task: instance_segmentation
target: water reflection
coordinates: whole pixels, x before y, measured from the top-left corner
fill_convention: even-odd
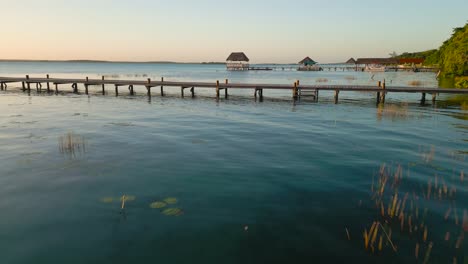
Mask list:
[[[72,132],[68,132],[65,136],[60,136],[58,140],[59,144],[59,150],[61,154],[69,158],[75,158],[77,157],[85,154],[87,149],[86,146],[87,146],[87,142],[83,136],[77,135]]]

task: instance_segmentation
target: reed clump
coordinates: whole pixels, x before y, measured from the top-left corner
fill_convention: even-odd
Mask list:
[[[418,80],[411,80],[413,81],[409,81],[408,84],[408,85],[413,86],[422,86],[423,84],[423,82]]]
[[[398,255],[399,245],[406,252],[414,250],[414,258],[425,263],[430,263],[432,252],[439,250],[445,250],[444,252],[454,252],[452,256],[447,256],[447,260],[459,261],[465,258],[464,243],[465,234],[468,230],[468,210],[457,207],[457,186],[464,183],[464,171],[460,170],[460,176],[456,177],[436,174],[432,177],[428,177],[427,182],[424,186],[415,186],[409,177],[411,172],[401,165],[391,166],[383,164],[378,172],[377,177],[373,176],[370,197],[372,206],[375,210],[375,220],[366,226],[362,233],[364,248],[374,254],[384,250],[390,250]],[[422,166],[434,159],[434,147],[429,152],[424,154]],[[444,207],[446,210],[444,216],[436,212]],[[445,251],[450,247],[455,251]],[[437,249],[434,245],[441,245]],[[439,251],[436,255],[441,256]]]
[[[315,80],[317,81],[315,82],[320,83],[327,83],[329,80],[326,78],[319,78]]]
[[[64,155],[66,155],[73,158],[77,156],[86,153],[87,149],[87,142],[83,136],[77,135],[72,132],[68,132],[65,136],[60,136],[58,140],[59,146],[59,152]]]
[[[393,120],[400,119],[408,119],[410,116],[408,109],[408,104],[395,105],[391,104],[386,104],[388,105],[380,105],[377,109],[377,116],[379,119],[384,118],[388,118]]]

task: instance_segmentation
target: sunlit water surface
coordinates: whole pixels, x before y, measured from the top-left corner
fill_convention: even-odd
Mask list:
[[[466,155],[468,148],[468,111],[450,103],[451,97],[443,95],[437,105],[419,106],[419,95],[389,95],[385,106],[375,107],[375,94],[344,92],[336,106],[330,93],[322,93],[319,103],[304,101],[293,103],[288,92],[265,91],[265,101],[255,101],[250,91],[232,91],[229,99],[216,100],[212,90],[202,90],[196,98],[180,98],[178,89],[167,90],[168,96],[161,98],[157,93],[149,100],[141,87],[133,98],[124,93],[116,99],[110,86],[106,96],[99,95],[98,87],[90,96],[69,94],[23,93],[14,85],[0,93],[0,241],[1,263],[328,263],[423,262],[431,245],[429,260],[440,263],[464,263],[468,257],[468,241],[457,242],[468,229],[463,223],[468,205],[468,187]],[[1,62],[0,76],[44,75],[48,73],[55,77],[73,76],[98,78],[101,74],[114,78],[158,79],[207,81],[228,78],[233,81],[272,83],[291,83],[298,79],[303,83],[316,84],[318,78],[326,78],[329,84],[372,84],[385,78],[388,83],[403,85],[418,79],[427,86],[437,86],[434,74],[394,73],[316,72],[300,73],[291,71],[228,73],[219,65],[103,64],[73,63],[9,63]],[[384,217],[374,200],[382,164],[392,170],[386,189]],[[387,208],[398,190],[399,200],[409,193],[405,223],[387,216]],[[374,221],[381,222],[387,232],[392,229],[391,239],[380,230],[372,248],[365,249],[364,230],[369,231]],[[398,166],[402,166],[402,179],[391,189]],[[421,230],[409,229],[408,216]],[[415,257],[416,243],[420,247],[419,258]],[[385,238],[379,251],[380,235]],[[120,199],[125,195],[124,210]],[[393,251],[390,241],[398,248]]]

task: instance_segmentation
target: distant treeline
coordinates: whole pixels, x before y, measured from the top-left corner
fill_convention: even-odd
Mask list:
[[[421,52],[410,53],[406,52],[396,57],[398,58],[420,58],[425,59],[424,65],[437,65],[440,67],[441,71],[444,76],[468,76],[468,22],[464,27],[454,28],[451,38],[445,41],[439,49],[430,50]]]

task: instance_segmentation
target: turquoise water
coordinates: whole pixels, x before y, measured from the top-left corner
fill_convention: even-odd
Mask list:
[[[431,241],[433,245],[428,262],[442,263],[467,262],[468,245],[462,234],[468,231],[463,224],[464,213],[468,208],[468,187],[466,155],[468,148],[468,112],[458,105],[443,107],[452,97],[443,97],[437,106],[417,104],[418,95],[390,95],[386,106],[376,107],[374,95],[365,93],[344,94],[338,106],[332,103],[331,94],[323,93],[319,103],[292,102],[289,92],[265,92],[264,102],[255,102],[251,93],[234,91],[229,99],[216,101],[211,90],[203,91],[195,98],[180,98],[176,89],[164,98],[154,95],[149,101],[142,91],[134,97],[126,96],[113,96],[33,93],[28,95],[10,86],[8,91],[0,91],[0,210],[0,243],[2,263],[300,263],[312,262],[327,263],[423,262]],[[1,62],[0,76],[37,75],[48,73],[54,76],[91,76],[108,75],[114,78],[141,78],[145,74],[154,78],[162,76],[170,80],[204,80],[229,79],[250,82],[288,83],[292,80],[313,83],[319,78],[327,78],[329,83],[374,83],[369,73],[339,72],[303,73],[291,72],[226,73],[220,65],[33,63],[9,63]],[[418,220],[412,221],[423,227],[409,234],[407,224],[401,232],[400,222],[381,214],[373,198],[372,185],[378,182],[380,166],[385,163],[393,172],[401,165],[403,169],[402,181],[397,184],[400,200],[407,191],[416,201],[412,211],[408,202],[406,213],[416,219],[416,202],[420,207]],[[382,251],[378,250],[379,233],[374,251],[365,249],[363,230],[369,230],[374,220],[392,229],[391,241],[398,247],[395,253],[387,239],[383,241]],[[408,80],[419,80],[435,87],[437,83],[432,74],[382,73],[373,77],[407,85]],[[176,197],[176,203],[153,209],[150,203]],[[394,193],[389,183],[384,201],[386,206]],[[420,243],[419,259],[415,257],[415,244]],[[123,211],[120,199],[124,194],[127,198]],[[427,239],[420,231],[428,228]],[[433,195],[428,198],[428,185]],[[74,143],[69,147],[69,136]]]

